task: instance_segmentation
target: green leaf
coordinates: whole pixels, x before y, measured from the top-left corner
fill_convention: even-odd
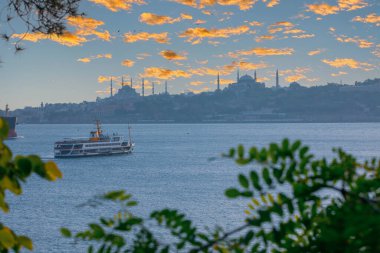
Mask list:
[[[294,142],[291,147],[291,151],[294,152],[301,146],[301,142],[302,141],[298,140]]]
[[[27,238],[29,237],[22,236],[18,236],[18,241],[21,245],[30,250],[33,250],[33,244],[31,240],[32,239]]]
[[[301,159],[304,158],[309,149],[306,145],[305,147],[302,147],[299,152],[299,156]]]
[[[93,235],[95,239],[99,239],[103,237],[104,235],[105,237],[105,233],[103,229],[100,225],[96,224],[91,224],[89,225],[90,227],[93,231]]]
[[[49,180],[54,181],[62,178],[62,172],[60,171],[55,163],[51,161],[49,161],[45,163],[45,170]]]
[[[240,196],[240,192],[235,188],[230,188],[225,191],[225,195],[229,198],[235,198],[239,196]]]
[[[254,237],[254,233],[251,229],[245,236],[243,240],[243,243],[246,245],[248,245],[253,238]]]
[[[269,172],[268,168],[264,168],[262,174],[263,174],[263,178],[267,185],[270,186],[272,184],[272,180],[270,176],[270,172]]]
[[[106,193],[103,197],[106,199],[112,200],[116,200],[120,198],[124,195],[125,191],[124,190],[120,190],[118,191],[113,191]]]
[[[22,176],[24,177],[28,177],[31,173],[32,169],[32,164],[30,160],[24,157],[19,156],[15,158],[15,162],[18,169],[22,172]]]
[[[4,119],[0,118],[0,140],[5,139],[8,137],[8,132],[9,128],[8,124]]]
[[[249,188],[249,182],[246,176],[242,174],[239,174],[238,177],[239,182],[241,186],[245,188]]]
[[[238,158],[242,159],[243,157],[244,159],[244,146],[243,145],[239,145],[237,150]]]
[[[61,228],[60,230],[61,234],[65,237],[70,238],[72,235],[70,230],[66,228]]]
[[[251,171],[250,174],[250,178],[253,185],[255,189],[258,189],[256,190],[260,191],[262,190],[262,186],[261,188],[259,181],[259,177],[258,175],[255,171]]]
[[[139,205],[138,204],[138,202],[136,201],[129,201],[129,203],[128,201],[126,205],[130,207],[135,206]]]
[[[232,147],[229,151],[229,157],[232,158],[234,157],[235,153],[235,149],[233,148]]]
[[[14,236],[9,228],[4,228],[0,230],[0,245],[3,245],[6,249],[10,249],[11,248],[16,244],[16,240]]]

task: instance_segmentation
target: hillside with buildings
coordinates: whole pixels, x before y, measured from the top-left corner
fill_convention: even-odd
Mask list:
[[[100,119],[106,123],[196,123],[219,122],[371,122],[380,121],[380,79],[367,80],[363,82],[357,82],[353,85],[348,85],[332,83],[323,86],[305,87],[295,82],[284,88],[279,85],[277,75],[277,86],[268,89],[264,83],[258,82],[255,73],[254,77],[248,75],[238,76],[236,82],[229,85],[221,90],[218,77],[216,91],[197,94],[189,93],[170,95],[167,90],[160,94],[154,94],[154,85],[152,92],[148,96],[143,83],[141,95],[131,85],[124,85],[117,92],[109,97],[90,102],[59,104],[43,104],[39,107],[29,107],[13,111],[13,115],[17,116],[20,123],[91,123],[96,119]]]

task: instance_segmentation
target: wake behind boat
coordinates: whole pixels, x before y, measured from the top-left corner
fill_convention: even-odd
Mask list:
[[[61,141],[55,142],[54,147],[54,158],[70,158],[74,157],[95,156],[105,155],[120,154],[128,154],[132,152],[134,147],[134,144],[131,139],[130,131],[130,127],[128,127],[129,133],[129,139],[125,140],[124,136],[113,133],[110,137],[109,135],[104,135],[100,125],[100,123],[97,119],[96,124],[96,131],[92,131],[89,138],[66,138]]]

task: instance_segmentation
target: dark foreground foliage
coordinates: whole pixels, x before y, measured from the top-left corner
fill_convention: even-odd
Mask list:
[[[6,195],[7,191],[11,192],[16,195],[20,195],[22,192],[22,188],[21,184],[25,182],[32,174],[36,174],[42,178],[50,181],[54,181],[63,176],[55,163],[50,161],[45,163],[36,155],[24,156],[19,156],[13,157],[11,150],[7,147],[3,141],[7,137],[8,131],[8,127],[6,122],[0,118],[0,206],[1,212],[6,213],[10,210],[9,206],[6,200]],[[2,220],[4,216],[1,216],[0,223],[0,252],[19,252],[23,247],[32,250],[33,246],[32,241],[27,237],[23,235],[18,235],[10,228],[5,225]]]
[[[93,245],[88,248],[88,252],[296,252],[380,252],[380,242],[377,238],[380,234],[380,165],[377,159],[361,163],[352,156],[339,149],[335,150],[335,158],[329,160],[316,158],[309,152],[309,148],[298,141],[291,143],[286,139],[280,144],[272,144],[267,148],[245,150],[243,146],[233,149],[225,156],[236,161],[238,165],[247,167],[247,172],[238,176],[238,186],[224,191],[227,197],[233,199],[241,198],[247,201],[246,217],[242,214],[242,225],[227,231],[218,227],[214,231],[202,232],[183,214],[175,210],[166,209],[154,211],[145,219],[131,212],[131,207],[137,204],[130,195],[122,191],[116,191],[105,194],[102,199],[121,204],[122,209],[112,218],[100,218],[99,222],[90,224],[87,230],[75,234],[63,227],[61,233],[67,237],[73,237],[77,240],[93,241]],[[156,225],[169,231],[164,239],[157,232]]]

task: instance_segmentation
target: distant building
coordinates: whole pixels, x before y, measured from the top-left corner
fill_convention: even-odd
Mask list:
[[[279,73],[277,68],[276,73],[276,89],[279,89],[280,88],[279,79]]]
[[[297,82],[293,82],[289,84],[289,89],[297,89],[304,88]]]
[[[239,69],[237,72],[237,82],[229,85],[228,88],[234,90],[243,90],[253,88],[265,88],[265,83],[258,82],[257,79],[257,74],[255,70],[254,76],[255,78],[247,74],[240,77],[239,74],[240,76]]]
[[[217,79],[217,87],[216,91],[219,92],[220,90],[220,77],[218,72]]]
[[[127,85],[123,85],[113,97],[113,100],[125,100],[125,99],[138,97],[139,95],[136,91],[136,90]]]

